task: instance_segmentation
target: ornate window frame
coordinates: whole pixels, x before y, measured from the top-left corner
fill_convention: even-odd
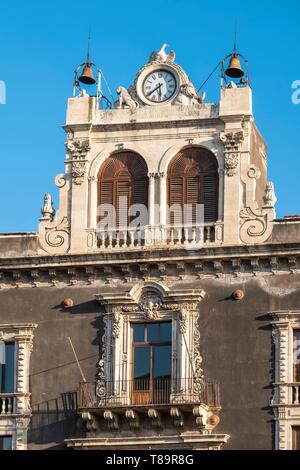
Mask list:
[[[146,282],[135,286],[128,292],[124,294],[97,294],[96,299],[104,306],[106,311],[102,314],[104,322],[104,334],[102,340],[102,355],[99,362],[99,370],[97,384],[97,394],[100,406],[103,402],[106,392],[106,383],[129,383],[131,377],[130,364],[131,345],[130,324],[137,321],[172,321],[172,380],[171,401],[175,404],[177,399],[189,382],[188,379],[192,379],[195,393],[200,393],[203,383],[202,358],[200,352],[200,334],[198,325],[199,315],[199,304],[205,296],[205,292],[200,289],[192,290],[170,291],[166,286],[156,283]],[[122,403],[130,404],[130,390],[125,385],[120,392]],[[112,394],[116,401],[116,390],[111,390]]]
[[[274,328],[272,334],[275,346],[275,372],[274,395],[271,404],[274,410],[275,418],[275,446],[276,450],[292,450],[292,426],[300,426],[300,383],[295,385],[293,374],[293,339],[294,341],[293,333],[295,329],[300,329],[300,310],[298,311],[278,311],[270,313],[273,320],[272,324]]]
[[[12,450],[26,450],[27,446],[27,432],[31,415],[29,384],[29,375],[30,357],[33,347],[34,330],[37,328],[37,324],[29,323],[31,324],[0,324],[0,340],[7,342],[15,342],[15,390],[12,396],[8,397],[4,394],[0,394],[0,401],[5,409],[3,413],[1,405],[0,418],[0,436],[12,435]],[[5,401],[10,400],[9,410]]]

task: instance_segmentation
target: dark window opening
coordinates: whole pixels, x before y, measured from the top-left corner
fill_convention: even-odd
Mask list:
[[[293,358],[294,358],[293,362],[293,366],[294,382],[296,383],[300,383],[300,330],[294,330],[294,334],[293,351]]]
[[[169,403],[171,376],[172,333],[172,322],[132,324],[133,336],[133,372],[133,388],[132,386],[133,403],[138,405],[147,404],[160,404]]]
[[[0,393],[14,393],[15,385],[15,343],[11,342],[9,343],[2,343],[1,351],[0,366]]]
[[[12,436],[0,436],[0,450],[12,450]]]

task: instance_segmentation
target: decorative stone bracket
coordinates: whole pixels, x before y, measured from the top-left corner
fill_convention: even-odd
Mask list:
[[[242,131],[234,133],[235,132],[225,132],[221,133],[220,138],[223,143],[225,147],[225,155],[224,164],[225,172],[228,177],[233,177],[238,173],[239,159],[240,146],[244,140],[244,135]]]
[[[86,157],[88,152],[90,151],[90,140],[79,140],[75,139],[67,141],[66,146],[67,150],[71,156],[70,161],[72,164],[72,180],[74,184],[78,185],[82,184],[87,171],[87,161]]]

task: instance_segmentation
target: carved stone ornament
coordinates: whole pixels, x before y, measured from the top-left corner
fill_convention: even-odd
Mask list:
[[[275,193],[274,183],[270,182],[268,182],[265,189],[264,200],[265,207],[267,207],[274,208],[276,204],[277,200]]]
[[[225,153],[224,166],[227,177],[232,177],[236,175],[238,171],[240,146],[244,139],[244,135],[242,131],[240,132],[225,132],[221,133],[220,138],[223,143],[225,147]]]
[[[86,158],[87,154],[90,150],[90,140],[79,140],[74,139],[66,142],[66,147],[69,152],[71,156],[72,166],[72,178],[73,182],[77,185],[82,185],[86,172]]]
[[[121,86],[119,86],[116,91],[119,96],[119,98],[116,102],[115,104],[115,108],[122,109],[127,108],[131,109],[135,109],[138,107],[138,103],[132,99],[127,89]]]
[[[239,152],[241,143],[244,141],[244,135],[242,131],[234,133],[235,132],[225,132],[221,133],[220,138],[223,143],[225,147],[225,151],[229,153],[234,152],[232,153]]]
[[[187,330],[187,312],[185,309],[181,309],[179,315],[179,330],[181,334],[185,334]]]
[[[274,217],[274,213],[273,209],[269,209],[263,210],[257,208],[251,207],[245,207],[240,213],[241,224],[240,231],[240,238],[242,242],[246,244],[251,243],[262,243],[266,241],[271,235],[273,226],[272,221]]]
[[[145,318],[150,320],[154,320],[158,318],[158,311],[161,307],[162,303],[161,299],[155,294],[151,292],[146,292],[141,298],[139,305],[140,309],[144,312]]]
[[[176,91],[168,101],[169,105],[175,105],[180,104],[185,106],[196,105],[200,106],[206,96],[199,96],[194,86],[186,74],[180,66],[174,62],[175,60],[175,52],[171,51],[168,55],[165,51],[167,46],[165,43],[160,50],[152,52],[148,61],[138,72],[135,78],[133,85],[128,88],[128,92],[133,102],[137,103],[141,106],[158,106],[162,103],[154,103],[150,101],[144,96],[143,89],[144,81],[148,75],[161,69],[162,68],[173,74],[176,79]]]
[[[90,149],[90,141],[88,140],[81,141],[81,140],[74,139],[74,140],[67,141],[66,146],[70,153],[73,160],[83,160],[87,157],[86,156]]]
[[[226,175],[229,177],[231,177],[235,176],[238,172],[239,158],[239,156],[240,155],[231,153],[232,154],[225,154],[224,168],[225,168]]]
[[[121,324],[122,318],[121,311],[116,310],[113,315],[112,332],[112,336],[115,340],[116,339],[119,337],[121,329]]]
[[[62,217],[59,221],[55,220],[51,221],[47,219],[48,220],[41,220],[39,233],[40,235],[40,243],[42,247],[47,253],[54,254],[62,254],[67,252],[69,248],[70,234],[70,226],[67,217]]]
[[[86,172],[86,163],[84,162],[73,162],[72,167],[72,174],[73,182],[77,185],[81,185],[83,182]]]
[[[56,212],[53,206],[52,196],[48,193],[44,195],[44,204],[41,210],[42,215],[44,220],[53,220],[54,217]]]

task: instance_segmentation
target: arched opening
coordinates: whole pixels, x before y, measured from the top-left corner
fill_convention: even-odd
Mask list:
[[[110,224],[111,228],[120,227],[127,227],[131,220],[136,217],[130,212],[129,208],[136,204],[143,205],[146,209],[148,206],[148,171],[147,166],[142,157],[135,153],[124,151],[110,156],[103,164],[98,174],[98,207],[97,224],[105,217],[110,220]],[[110,206],[114,209],[115,214],[106,210]]]
[[[192,147],[184,149],[175,156],[169,166],[168,173],[168,203],[171,210],[170,215],[170,223],[173,224],[176,222],[172,206],[180,207],[183,215],[185,206],[189,206],[192,217],[191,223],[195,224],[197,217],[197,207],[204,204],[204,223],[212,223],[218,221],[218,199],[219,187],[218,164],[214,155],[208,150],[196,147]]]

